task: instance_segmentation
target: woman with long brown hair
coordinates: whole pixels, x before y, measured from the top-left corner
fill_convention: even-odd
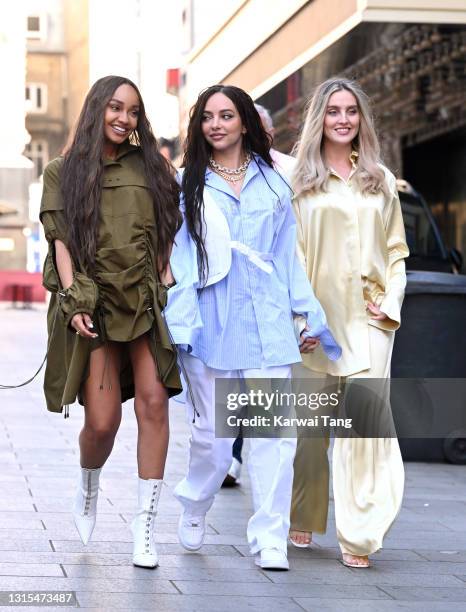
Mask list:
[[[395,331],[400,325],[400,313],[406,281],[404,259],[409,255],[394,175],[379,162],[379,146],[367,98],[357,83],[336,77],[319,85],[310,100],[301,137],[296,149],[297,159],[293,180],[296,197],[294,201],[298,227],[298,250],[317,297],[325,309],[331,327],[342,349],[342,359],[330,363],[318,349],[312,354],[303,355],[303,368],[295,376],[322,380],[324,385],[344,382],[347,393],[355,379],[367,387],[366,400],[375,384],[379,403],[368,402],[366,407],[379,421],[390,424],[389,389],[390,365]],[[404,482],[404,471],[398,442],[391,429],[373,431],[366,429],[363,437],[336,437],[333,453],[333,482],[337,533],[344,564],[355,568],[369,567],[368,556],[379,549],[401,506]],[[324,532],[326,528],[328,500],[328,439],[299,437],[296,455],[290,538],[296,546],[309,546],[312,532]],[[363,404],[351,405],[362,416]]]
[[[249,95],[238,87],[216,84],[201,92],[191,112],[183,162],[182,197],[187,229],[196,248],[190,262],[178,237],[171,260],[174,276],[179,284],[170,290],[167,318],[176,343],[190,345],[190,352],[182,351],[182,358],[192,387],[187,397],[188,409],[196,412],[191,428],[188,471],[173,492],[183,507],[178,528],[179,541],[187,550],[199,550],[204,543],[206,515],[230,467],[234,427],[226,430],[226,438],[215,434],[215,429],[228,419],[227,409],[221,404],[216,418],[215,385],[216,381],[239,378],[247,387],[247,379],[281,379],[280,385],[287,389],[293,363],[301,361],[300,352],[311,350],[320,341],[329,359],[337,359],[341,352],[326,324],[325,316],[295,255],[296,225],[291,204],[291,192],[286,180],[275,170],[270,154],[271,142]],[[256,555],[256,563],[263,569],[288,569],[287,547],[295,439],[280,435],[271,427],[272,437],[251,437],[248,463],[255,511],[248,524],[247,534],[251,552]],[[177,322],[187,320],[185,314],[197,310],[203,324],[187,333]],[[191,282],[197,289],[189,306],[177,297],[180,287]],[[302,319],[313,339],[303,333],[297,341],[293,326],[293,315]],[[197,274],[196,258],[200,264]]]
[[[153,568],[159,563],[154,540],[154,519],[161,489],[168,443],[168,397],[179,392],[181,388],[176,362],[176,354],[162,315],[166,294],[166,283],[172,280],[168,263],[174,237],[180,226],[179,191],[172,168],[159,152],[136,85],[124,77],[108,76],[97,81],[87,95],[71,142],[62,156],[52,161],[45,170],[41,217],[49,247],[44,270],[44,284],[52,293],[48,317],[49,347],[44,387],[48,410],[60,413],[78,398],[84,406],[84,425],[79,437],[81,470],[73,511],[75,523],[83,543],[87,544],[95,525],[100,472],[112,449],[122,416],[122,402],[133,397],[138,427],[137,457],[138,463],[138,510],[132,525],[134,540],[133,564]]]

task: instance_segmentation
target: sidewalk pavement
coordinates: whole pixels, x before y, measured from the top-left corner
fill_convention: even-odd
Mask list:
[[[310,611],[381,612],[396,610],[431,612],[466,609],[466,467],[441,464],[408,463],[404,506],[380,553],[374,555],[371,570],[347,569],[340,564],[332,508],[327,535],[317,536],[311,550],[289,549],[290,572],[266,572],[257,568],[249,554],[245,535],[247,519],[251,512],[250,486],[245,473],[241,487],[221,491],[208,517],[206,544],[198,553],[187,553],[177,542],[176,528],[180,507],[170,492],[184,474],[188,434],[183,404],[171,403],[171,436],[166,475],[166,485],[162,494],[157,533],[160,567],[153,570],[132,567],[130,523],[135,507],[137,489],[135,452],[136,426],[131,401],[125,405],[123,422],[111,457],[103,470],[97,526],[88,547],[81,545],[70,514],[79,459],[77,439],[82,420],[82,407],[72,406],[70,419],[46,412],[41,378],[23,389],[0,391],[0,591],[35,590],[76,591],[80,607],[93,610],[133,610],[242,612],[248,610],[274,612]],[[45,352],[45,311],[43,306],[30,310],[11,310],[5,305],[0,308],[0,384],[20,382],[34,373]]]

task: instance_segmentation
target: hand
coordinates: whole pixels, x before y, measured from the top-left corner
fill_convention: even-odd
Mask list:
[[[320,344],[319,339],[310,337],[303,337],[303,333],[309,330],[309,326],[307,324],[300,336],[301,341],[299,344],[299,349],[301,353],[310,353],[314,351]]]
[[[159,273],[160,281],[164,286],[169,287],[176,285],[175,281],[171,268],[170,264],[168,264],[165,269],[160,271]]]
[[[88,330],[93,330],[93,324],[91,318],[88,314],[84,313],[77,313],[71,320],[71,327],[75,330],[77,334],[85,338],[92,339],[99,336],[94,332]]]
[[[369,312],[370,312],[371,316],[372,319],[382,321],[388,319],[388,317],[385,313],[381,312],[380,308],[377,304],[373,303],[368,303],[366,307]]]

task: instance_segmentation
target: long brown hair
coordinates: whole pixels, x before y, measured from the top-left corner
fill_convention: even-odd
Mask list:
[[[73,260],[76,266],[91,275],[94,271],[98,231],[100,219],[100,207],[104,167],[103,160],[105,139],[104,134],[104,117],[106,108],[116,89],[124,84],[130,85],[136,92],[139,98],[139,112],[137,125],[131,137],[134,144],[139,145],[145,171],[145,178],[152,196],[156,226],[157,250],[159,268],[164,269],[168,262],[172,243],[181,223],[181,215],[179,209],[179,188],[174,176],[174,170],[171,165],[158,151],[157,142],[146,114],[142,98],[136,85],[129,79],[118,76],[107,76],[100,79],[92,86],[85,99],[71,143],[64,149],[64,161],[61,174],[61,189],[63,197],[65,218],[67,222],[68,246]]]
[[[205,184],[205,175],[212,149],[205,138],[202,129],[202,124],[205,107],[210,97],[217,93],[222,93],[232,101],[238,112],[242,123],[246,130],[242,140],[243,149],[251,154],[254,159],[257,155],[269,166],[273,169],[273,162],[270,155],[271,139],[264,129],[259,115],[250,96],[243,90],[237,87],[228,85],[213,85],[203,90],[199,95],[195,104],[191,109],[183,160],[184,171],[182,178],[182,189],[184,198],[186,223],[192,238],[196,245],[201,279],[205,281],[208,270],[207,254],[204,245],[204,237],[202,233],[202,225],[204,205],[203,200],[203,192]]]

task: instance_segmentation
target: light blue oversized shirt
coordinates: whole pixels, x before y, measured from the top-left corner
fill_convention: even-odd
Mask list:
[[[259,267],[237,249],[232,249],[232,263],[227,277],[200,290],[195,246],[184,225],[177,235],[170,262],[177,285],[168,291],[168,302],[165,312],[167,322],[176,344],[189,345],[193,354],[210,367],[222,370],[248,369],[292,364],[301,361],[293,324],[293,314],[305,316],[312,336],[319,337],[323,347],[330,359],[337,359],[342,352],[327,327],[324,311],[315,296],[305,273],[295,253],[296,237],[296,223],[291,204],[289,187],[279,174],[258,158],[258,163],[251,160],[239,198],[222,178],[210,170],[206,170],[206,187],[227,220],[232,240],[242,243],[260,254],[272,270],[270,274]]]

